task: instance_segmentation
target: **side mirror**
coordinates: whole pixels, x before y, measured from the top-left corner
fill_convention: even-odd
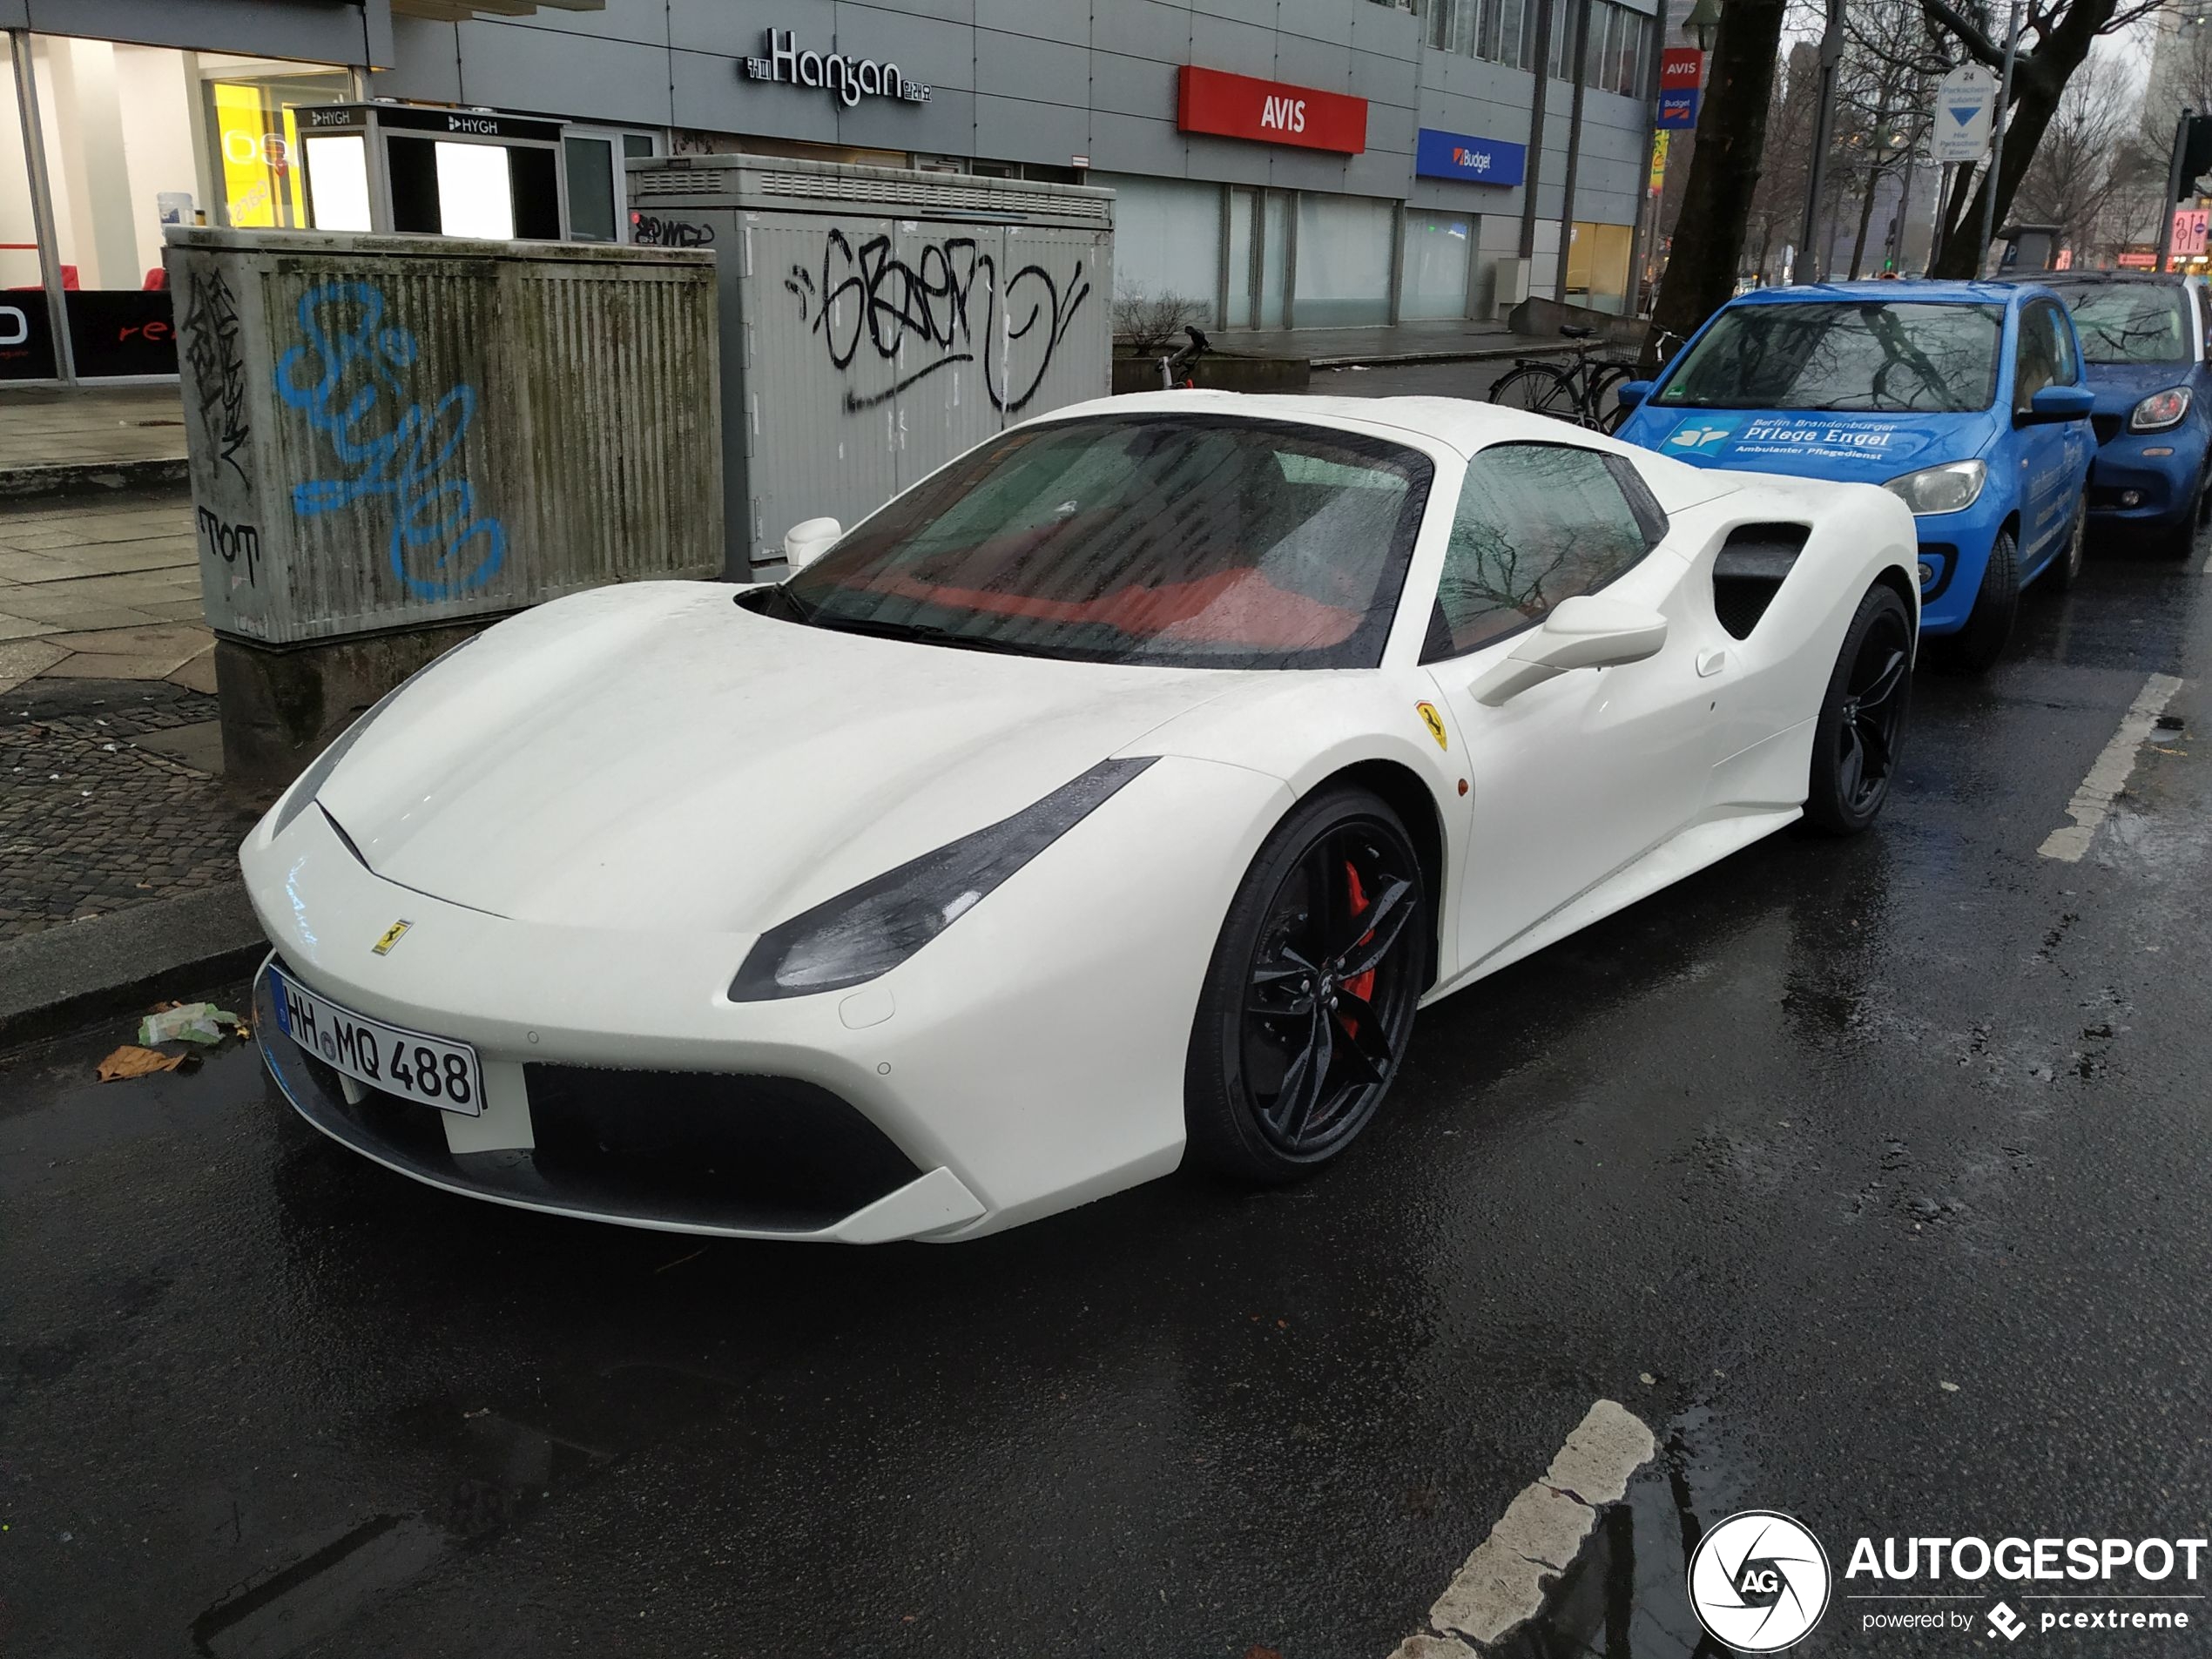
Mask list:
[[[1601,595],[1579,595],[1563,601],[1514,651],[1475,682],[1472,689],[1479,703],[1497,707],[1527,689],[1575,669],[1622,664],[1649,658],[1662,649],[1668,636],[1668,620],[1658,612]]]
[[[1655,382],[1649,381],[1634,380],[1622,384],[1616,388],[1615,395],[1619,408],[1625,413],[1639,407],[1650,396]]]
[[[806,520],[792,527],[787,532],[784,541],[785,557],[790,569],[796,571],[813,562],[837,541],[843,532],[839,521],[833,517],[822,516]]]
[[[2094,394],[2084,387],[2053,385],[2042,388],[2032,395],[2029,409],[2015,415],[2015,426],[2065,422],[2089,417],[2094,406]]]

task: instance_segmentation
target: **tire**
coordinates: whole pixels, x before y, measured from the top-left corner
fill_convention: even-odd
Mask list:
[[[1417,854],[1400,819],[1383,800],[1360,789],[1325,790],[1297,805],[1260,848],[1229,907],[1201,993],[1186,1061],[1186,1117],[1190,1160],[1233,1181],[1268,1186],[1301,1178],[1338,1157],[1372,1118],[1393,1080],[1411,1033],[1415,1008],[1429,981],[1431,902]],[[1364,934],[1353,932],[1362,916],[1383,918]]]
[[[1816,721],[1805,806],[1805,824],[1817,833],[1839,837],[1858,833],[1873,824],[1889,794],[1905,731],[1911,702],[1912,629],[1908,608],[1897,593],[1885,583],[1876,583],[1864,597],[1848,626]]]
[[[1609,434],[1615,433],[1629,414],[1617,401],[1617,388],[1629,382],[1633,376],[1632,370],[1617,364],[1608,363],[1595,368],[1589,385],[1588,401],[1595,429]]]
[[[1945,655],[1949,664],[1972,673],[1986,672],[2001,657],[2013,629],[2020,597],[2016,542],[2013,531],[2001,529],[1993,544],[1970,615],[1963,629],[1950,641]]]
[[[2080,578],[2086,559],[2087,500],[2086,495],[2077,506],[2067,549],[2051,563],[2042,579],[2054,593],[2071,592]]]
[[[1563,372],[1541,364],[1523,364],[1503,376],[1491,387],[1488,401],[1501,407],[1521,409],[1579,424],[1580,412],[1572,385]]]

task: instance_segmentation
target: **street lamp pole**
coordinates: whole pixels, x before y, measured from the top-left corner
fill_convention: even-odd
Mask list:
[[[1800,268],[1810,268],[1812,281],[1825,276],[1825,248],[1816,249],[1828,153],[1833,140],[1834,116],[1844,42],[1844,0],[1827,0],[1826,27],[1818,49],[1819,78],[1809,181],[1797,257]],[[1793,271],[1793,280],[1803,280]]]

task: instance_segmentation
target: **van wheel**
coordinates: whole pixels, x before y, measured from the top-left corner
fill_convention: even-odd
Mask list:
[[[2001,658],[2013,629],[2020,597],[2016,542],[2012,530],[2000,531],[1994,542],[1970,615],[1963,629],[1948,642],[1944,656],[1948,665],[1972,673],[1986,672]]]

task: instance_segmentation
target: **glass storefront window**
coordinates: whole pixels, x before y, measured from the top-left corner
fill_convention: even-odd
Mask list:
[[[164,223],[206,222],[256,227],[305,226],[308,216],[294,153],[299,138],[293,111],[302,105],[341,101],[349,84],[344,70],[78,37],[34,35],[31,51],[67,327],[77,373],[86,377],[175,373],[177,344],[162,260]],[[0,162],[0,216],[14,215],[14,192],[22,188],[27,222],[27,188]],[[36,282],[35,254],[30,266],[0,266],[0,283]],[[21,127],[10,109],[10,144],[19,145]],[[0,241],[32,241],[10,232]]]
[[[54,354],[20,118],[12,73],[4,52],[0,52],[0,381],[50,379],[59,374]]]
[[[1390,311],[1392,258],[1398,217],[1395,203],[1372,199],[1302,192],[1298,198],[1294,320],[1298,327],[1358,326],[1386,323]]]
[[[1467,314],[1469,270],[1477,221],[1470,217],[1410,207],[1406,210],[1399,314],[1406,320],[1465,317]]]
[[[1114,255],[1116,298],[1130,295],[1152,300],[1175,295],[1193,304],[1199,325],[1210,327],[1221,277],[1221,219],[1223,192],[1218,184],[1093,172],[1087,182],[1116,191]]]
[[[1623,311],[1627,292],[1632,227],[1623,225],[1577,221],[1573,226],[1568,253],[1567,293],[1563,297],[1568,302],[1617,314]]]

